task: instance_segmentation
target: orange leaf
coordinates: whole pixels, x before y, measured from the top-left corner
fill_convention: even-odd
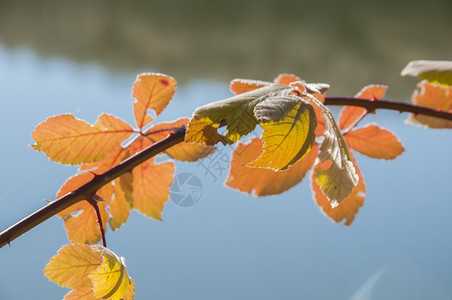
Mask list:
[[[134,168],[132,172],[133,176],[133,207],[145,215],[161,221],[161,214],[164,205],[168,199],[169,195],[169,189],[172,183],[175,168],[173,162],[167,162],[159,164],[154,164],[148,161]]]
[[[404,149],[401,143],[395,135],[390,131],[373,124],[371,124],[364,127],[350,131],[344,135],[344,137],[349,147],[363,154],[373,158],[386,159],[393,159],[403,153]]]
[[[74,243],[85,243],[94,244],[101,240],[101,236],[99,226],[97,222],[97,217],[94,208],[86,201],[79,202],[80,206],[81,212],[75,215],[71,215],[65,218],[64,224],[69,240]],[[105,230],[105,223],[108,218],[108,214],[106,210],[107,202],[99,202],[98,205],[101,215],[103,223]]]
[[[101,236],[96,214],[94,208],[86,201],[81,201],[56,214],[64,219],[64,224],[70,241],[76,243],[95,243],[99,241]],[[61,187],[57,194],[57,198],[58,198],[80,187],[93,179],[95,175],[90,172],[86,172],[84,173],[80,173],[68,179]],[[111,183],[101,188],[97,193],[101,197],[106,201],[102,202],[98,202],[98,206],[101,213],[104,229],[108,219],[108,215],[106,208],[112,197],[112,186]]]
[[[84,171],[89,170],[94,173],[99,175],[103,173],[116,166],[126,158],[129,154],[127,150],[120,146],[119,146],[109,154],[103,159],[99,161],[95,162],[82,164],[79,169],[79,171]]]
[[[94,178],[94,174],[88,172],[84,172],[86,173],[81,173],[71,177],[62,185],[56,195],[57,199],[69,193],[82,186],[90,181]],[[63,218],[68,216],[72,213],[81,210],[86,207],[83,200],[69,207],[57,214],[59,216]]]
[[[230,187],[251,194],[254,190],[254,196],[262,196],[279,194],[289,189],[299,183],[311,167],[314,161],[318,151],[318,147],[315,143],[307,155],[284,171],[274,171],[270,169],[248,167],[244,165],[255,160],[260,155],[263,150],[263,144],[262,140],[255,138],[245,145],[239,142],[233,153],[229,175],[225,184]]]
[[[345,106],[342,110],[339,117],[339,128],[343,129],[347,129],[355,125],[357,121],[359,121],[362,116],[366,114],[367,110],[365,108],[352,106]],[[388,86],[378,85],[368,85],[362,89],[359,93],[354,96],[357,98],[376,100],[381,99],[385,94]]]
[[[98,298],[94,296],[92,289],[92,284],[90,281],[90,285],[75,288],[65,295],[64,300],[98,300]]]
[[[355,169],[359,177],[359,181],[357,185],[353,187],[352,192],[340,202],[340,204],[334,208],[331,207],[331,204],[328,199],[322,191],[319,185],[316,183],[315,174],[314,172],[312,173],[311,184],[315,200],[317,204],[329,218],[338,223],[344,221],[344,225],[351,225],[355,217],[358,212],[360,207],[364,204],[365,199],[366,187],[363,177],[358,167],[354,158],[353,158]]]
[[[154,73],[145,73],[137,76],[137,78],[133,86],[132,96],[137,101],[133,103],[135,119],[137,126],[141,129],[152,121],[152,117],[147,112],[148,108],[155,111],[156,115],[159,115],[168,104],[174,94],[176,86],[176,82],[174,78],[166,75]]]
[[[427,81],[423,81],[418,84],[420,91],[415,91],[412,96],[412,100],[413,104],[427,107],[444,111],[452,112],[452,86],[447,87],[443,85],[428,83]],[[442,120],[442,119],[421,115],[415,115],[411,114],[407,121],[408,124],[423,125],[432,128],[452,128],[452,121]]]
[[[195,161],[199,159],[203,158],[215,151],[215,147],[203,144],[197,143],[193,143],[183,142],[175,145],[166,150],[165,153],[169,155],[172,158],[182,161]],[[182,118],[170,123],[161,123],[157,125],[150,128],[145,134],[153,143],[157,142],[167,137],[169,133],[171,133],[173,128],[181,127],[181,125],[188,126],[189,118]]]
[[[132,183],[133,177],[131,173],[126,173],[117,179],[113,181],[114,196],[110,203],[109,210],[111,217],[109,220],[109,223],[112,230],[116,230],[126,222],[129,216],[132,205],[133,198],[132,193]]]
[[[274,79],[274,83],[277,84],[285,85],[289,85],[294,82],[300,81],[302,80],[298,77],[292,74],[288,74],[284,73],[279,75]]]
[[[121,120],[112,116],[104,114],[100,116],[96,124],[93,126],[81,120],[77,119],[72,115],[67,114],[52,117],[37,126],[32,134],[36,144],[31,146],[36,150],[43,151],[51,160],[65,164],[74,164],[72,165],[100,160],[121,144],[121,142],[130,137],[133,132],[132,128],[128,124]]]
[[[235,79],[231,81],[230,86],[230,90],[236,95],[251,91],[271,84],[272,83],[261,81],[255,80],[239,79]]]
[[[85,276],[88,274],[98,268],[103,259],[101,254],[92,250],[91,246],[83,244],[72,244],[63,246],[58,252],[58,254],[50,259],[44,270],[44,275],[52,281],[58,283],[59,286],[70,288],[75,288],[79,287],[82,288],[86,286],[92,286],[91,281]]]

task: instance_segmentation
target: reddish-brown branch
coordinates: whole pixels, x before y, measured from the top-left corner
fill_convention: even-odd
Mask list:
[[[115,167],[100,175],[94,177],[91,181],[77,189],[56,200],[51,202],[42,208],[33,213],[7,229],[0,234],[0,248],[8,244],[16,238],[68,207],[73,205],[78,202],[87,199],[103,186],[118,177],[130,171],[135,167],[172,146],[183,141],[185,136],[185,127],[180,127],[166,138],[154,144],[135,155],[125,160]]]
[[[102,174],[97,176],[90,182],[68,194],[52,202],[0,233],[0,248],[9,243],[24,233],[68,207],[80,201],[87,199],[103,186],[121,175],[131,171],[135,167],[152,157],[164,151],[170,147],[183,141],[185,136],[185,128],[181,127],[176,130],[171,135],[121,163],[117,166]],[[385,109],[426,115],[438,118],[452,121],[452,113],[414,105],[386,100],[380,100],[376,101],[351,97],[343,97],[327,96],[325,99],[325,105],[342,105],[359,106],[365,108],[369,111],[374,111],[377,109]]]
[[[396,102],[389,100],[372,100],[352,97],[348,97],[326,96],[324,104],[327,105],[338,105],[357,106],[365,108],[369,111],[372,112],[378,109],[384,109],[397,111],[402,112],[408,112],[416,114],[420,114],[430,116],[437,118],[448,120],[452,120],[452,112],[443,111],[426,107],[414,105],[413,104]]]

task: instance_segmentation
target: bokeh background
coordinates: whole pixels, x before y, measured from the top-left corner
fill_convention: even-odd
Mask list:
[[[68,112],[92,123],[101,112],[108,112],[132,123],[131,87],[137,73],[158,72],[174,76],[178,81],[177,94],[159,120],[167,121],[190,115],[197,106],[230,96],[228,81],[235,77],[271,80],[281,72],[293,73],[310,82],[328,82],[331,86],[330,95],[353,95],[370,82],[390,85],[387,98],[407,102],[416,86],[417,79],[399,77],[400,71],[409,61],[417,59],[452,60],[452,41],[450,37],[452,2],[447,0],[377,1],[291,1],[287,0],[231,1],[118,1],[17,0],[0,2],[0,231],[52,200],[65,179],[75,173],[75,168],[55,164],[29,147],[32,129],[47,117]],[[160,223],[134,212],[127,223],[116,232],[107,232],[108,246],[126,259],[129,272],[136,283],[136,299],[452,299],[452,265],[450,171],[452,142],[450,130],[433,130],[405,125],[406,114],[382,111],[368,119],[394,131],[404,143],[406,152],[394,161],[373,160],[356,155],[368,187],[366,203],[350,228],[326,219],[313,202],[308,179],[281,196],[257,198],[223,187],[228,170],[204,167],[207,163],[177,163],[177,174],[188,172],[199,178],[203,186],[202,197],[193,207],[181,208],[169,200]],[[48,260],[68,241],[61,220],[54,217],[14,241],[11,246],[0,249],[0,299],[60,299],[68,291],[48,281],[41,272]],[[222,153],[231,156],[230,148],[221,148]]]

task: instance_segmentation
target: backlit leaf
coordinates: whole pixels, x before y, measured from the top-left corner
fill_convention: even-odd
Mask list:
[[[133,281],[129,278],[123,258],[119,257],[110,250],[100,246],[92,246],[84,244],[70,244],[62,247],[54,257],[52,257],[43,272],[45,276],[60,286],[74,289],[65,296],[64,300],[79,299],[87,300],[98,299],[122,299],[131,300],[134,296],[134,286]]]
[[[314,130],[317,123],[314,110],[310,104],[302,101],[297,97],[280,97],[270,98],[258,104],[255,109],[256,115],[262,122],[260,125],[264,131],[261,138],[264,142],[264,152],[254,161],[247,166],[270,168],[276,170],[283,170],[303,157],[309,152],[314,142],[315,137]]]
[[[298,76],[291,74],[284,73],[279,75],[274,79],[274,83],[276,84],[285,85],[290,85],[291,83],[301,81],[301,80]]]
[[[183,142],[175,145],[166,150],[165,153],[169,155],[172,158],[181,161],[195,161],[199,159],[203,158],[215,151],[215,147],[198,143],[191,143]],[[157,142],[165,138],[172,132],[172,128],[177,128],[183,126],[188,126],[189,118],[182,118],[173,122],[167,123],[160,123],[150,128],[145,134],[153,143]]]
[[[132,172],[133,176],[133,207],[145,215],[154,219],[161,220],[161,215],[164,205],[167,201],[169,196],[169,189],[172,184],[173,177],[175,170],[174,164],[171,162],[167,162],[158,164],[154,164],[152,160],[148,160],[148,161],[134,168]]]
[[[97,221],[97,216],[93,207],[86,201],[80,201],[57,214],[64,219],[64,225],[66,229],[69,240],[74,243],[89,243],[93,244],[99,241],[101,237],[100,232],[99,225]],[[57,194],[57,199],[87,183],[94,178],[93,174],[89,172],[80,173],[68,179],[61,187]],[[104,228],[108,219],[108,214],[106,208],[111,198],[112,192],[112,188],[111,183],[101,188],[97,193],[100,196],[106,201],[97,203],[100,211],[103,222]]]
[[[72,244],[61,247],[56,256],[52,257],[44,270],[44,275],[52,281],[63,287],[72,288],[91,286],[91,281],[86,276],[91,272],[97,269],[102,262],[102,254],[93,250],[91,246],[84,244]]]
[[[112,230],[116,230],[126,222],[129,216],[132,205],[131,201],[133,200],[132,191],[132,183],[133,177],[131,173],[127,173],[113,181],[114,197],[111,201],[109,207],[109,212],[111,216],[108,222]]]
[[[345,106],[341,111],[339,118],[338,124],[340,128],[344,130],[352,127],[368,112],[365,108],[354,106]],[[369,85],[365,87],[359,92],[355,96],[356,98],[360,98],[373,100],[377,100],[383,98],[387,90],[387,86],[379,85]]]
[[[151,109],[155,111],[156,115],[159,115],[168,104],[174,94],[176,86],[176,82],[174,78],[166,75],[154,73],[145,73],[137,76],[137,78],[133,86],[132,96],[137,101],[133,103],[135,119],[137,126],[141,129],[152,121],[152,117],[148,113],[148,109]]]
[[[365,127],[359,128],[348,132],[344,137],[349,147],[363,154],[373,158],[384,159],[393,159],[403,153],[404,149],[401,143],[395,135],[389,130],[381,128],[373,123]]]
[[[230,143],[237,141],[240,137],[249,133],[254,129],[258,122],[254,114],[254,109],[258,103],[270,98],[289,96],[295,88],[286,86],[271,84],[230,98],[208,104],[197,108],[193,114],[193,118],[190,121],[185,140],[191,142],[202,142],[211,145],[219,141]],[[217,128],[225,124],[226,128],[224,136],[217,133]]]
[[[332,207],[336,206],[347,196],[351,193],[352,189],[358,182],[359,178],[355,170],[354,165],[351,159],[351,155],[340,131],[330,111],[322,103],[317,104],[323,109],[325,122],[325,126],[324,139],[322,143],[318,157],[319,161],[316,165],[314,171],[317,184],[320,186],[323,192],[328,198]]]
[[[98,246],[93,246],[97,248],[102,255],[103,259],[102,263],[100,264],[98,268],[88,274],[88,277],[92,280],[94,294],[99,298],[106,299],[119,300],[123,298],[129,288],[131,281],[128,275],[124,259],[118,256],[110,250],[106,248]]]
[[[315,173],[312,174],[311,184],[315,200],[317,204],[328,217],[334,221],[338,223],[344,221],[344,225],[351,225],[355,217],[358,212],[360,207],[363,206],[365,200],[366,186],[362,175],[357,165],[355,160],[353,160],[355,164],[356,171],[359,177],[359,181],[357,185],[353,187],[351,193],[346,197],[345,197],[339,205],[333,208],[327,197],[322,191],[319,186],[316,182]]]
[[[77,164],[96,161],[102,159],[121,144],[125,140],[130,137],[133,132],[132,128],[125,122],[115,117],[105,114],[101,115],[94,126],[76,118],[72,115],[68,114],[64,114],[48,118],[47,120],[37,126],[32,134],[36,144],[31,146],[36,150],[43,151],[51,160],[65,164]]]
[[[230,86],[230,91],[237,95],[248,92],[265,86],[271,85],[271,83],[269,82],[261,81],[257,80],[239,79],[235,79],[231,81]]]
[[[452,86],[452,61],[438,61],[420,60],[412,61],[402,70],[401,75],[404,76],[416,76],[420,78],[428,80],[431,83],[437,83],[445,85]]]
[[[299,183],[312,166],[316,157],[318,151],[318,147],[315,143],[309,153],[300,160],[283,171],[275,171],[270,169],[247,167],[246,164],[255,160],[262,152],[263,143],[259,138],[255,138],[245,145],[239,142],[233,153],[229,174],[225,184],[230,187],[250,194],[254,191],[254,196],[262,196],[279,194],[289,189]]]
[[[433,84],[423,81],[418,84],[420,91],[415,91],[412,96],[412,100],[413,104],[427,107],[444,111],[452,112],[452,86],[448,87],[436,84]],[[410,124],[426,126],[430,128],[452,128],[452,121],[449,121],[423,115],[418,115],[410,114],[412,115],[405,121]]]

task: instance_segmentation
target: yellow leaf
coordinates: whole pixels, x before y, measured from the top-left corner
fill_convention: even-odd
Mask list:
[[[31,146],[36,150],[43,151],[51,160],[65,164],[71,164],[76,165],[82,163],[97,161],[103,158],[121,144],[125,139],[130,137],[133,132],[132,128],[125,122],[112,116],[104,114],[100,116],[95,126],[93,126],[81,120],[77,119],[72,115],[67,114],[52,117],[37,126],[32,134],[36,144]]]
[[[170,157],[180,161],[195,161],[199,159],[203,158],[215,151],[215,147],[198,143],[193,143],[183,142],[175,145],[166,150],[165,153],[169,155]],[[188,126],[189,118],[182,118],[173,122],[167,123],[161,123],[152,127],[144,133],[148,139],[154,143],[159,141],[167,137],[169,133],[171,133],[173,128],[177,128],[183,126]]]
[[[352,191],[348,196],[343,199],[339,205],[333,208],[330,203],[327,196],[323,193],[320,187],[316,182],[316,178],[314,172],[312,175],[311,185],[313,190],[314,198],[317,204],[329,218],[338,223],[344,221],[344,225],[350,226],[353,221],[361,206],[363,206],[365,200],[366,186],[362,175],[357,165],[355,160],[353,158],[353,161],[355,164],[356,171],[359,177],[359,181],[357,185],[353,187]]]
[[[416,91],[413,93],[412,100],[413,104],[427,107],[444,111],[452,112],[452,86],[448,87],[436,84],[433,84],[423,81],[418,84],[420,91]],[[415,115],[411,114],[409,118],[405,122],[416,125],[421,125],[436,129],[441,128],[452,128],[452,121],[444,120],[423,115]]]
[[[176,82],[174,78],[166,75],[154,73],[145,73],[137,76],[137,78],[133,86],[132,96],[137,101],[133,103],[135,119],[137,126],[141,129],[152,121],[152,117],[147,112],[148,108],[155,111],[156,115],[159,115],[168,104],[174,94],[176,86]]]
[[[117,300],[122,299],[126,294],[130,285],[130,279],[127,272],[125,262],[123,258],[118,256],[110,250],[106,248],[98,246],[95,246],[102,255],[103,260],[99,267],[87,275],[92,280],[94,294],[99,298]]]
[[[247,165],[253,167],[270,168],[276,170],[282,170],[293,164],[306,155],[310,150],[315,140],[315,136],[314,132],[316,124],[316,118],[314,110],[310,104],[303,102],[299,102],[278,121],[271,121],[260,124],[264,131],[262,137],[264,144],[264,152],[253,162]]]
[[[347,132],[344,137],[349,147],[363,154],[373,158],[382,159],[393,159],[403,153],[404,149],[401,143],[395,135],[391,131],[382,128],[374,124],[372,124]]]
[[[100,246],[92,246],[84,244],[70,244],[62,247],[54,257],[52,257],[43,272],[45,276],[60,286],[74,289],[65,296],[65,300],[73,300],[77,299],[90,300],[102,298],[103,299],[121,299],[130,300],[134,298],[134,283],[128,276],[124,260],[108,249]]]
[[[164,205],[167,201],[169,196],[169,189],[171,186],[175,169],[173,162],[167,162],[158,164],[154,164],[152,161],[148,161],[134,168],[132,172],[133,176],[133,207],[145,215],[154,219],[161,220],[161,215]]]
[[[431,83],[437,84],[441,84],[447,86],[452,86],[452,61],[438,61],[420,60],[412,61],[402,70],[401,75],[404,76],[416,76],[420,78],[428,80]]]
[[[262,152],[263,143],[260,139],[256,138],[246,144],[238,144],[233,153],[229,175],[225,184],[230,187],[248,193],[254,192],[254,196],[262,196],[279,194],[289,189],[299,183],[312,166],[317,155],[318,147],[315,143],[310,152],[303,158],[283,171],[276,171],[269,169],[248,167],[244,165],[255,160]]]
[[[51,258],[44,270],[44,275],[52,281],[57,283],[60,286],[70,288],[81,288],[91,285],[91,281],[86,276],[91,272],[98,268],[102,261],[102,256],[99,252],[93,251],[91,246],[84,244],[72,244],[63,246],[58,252],[57,255]]]

